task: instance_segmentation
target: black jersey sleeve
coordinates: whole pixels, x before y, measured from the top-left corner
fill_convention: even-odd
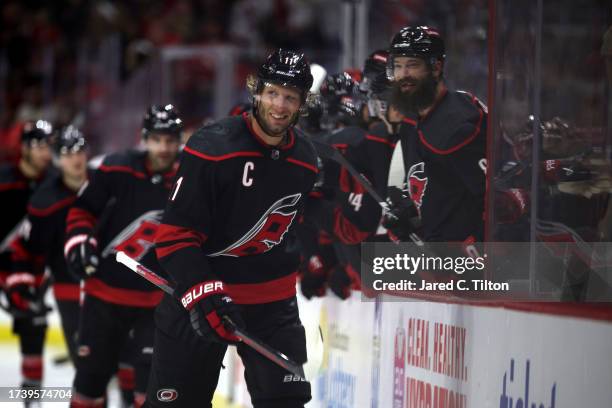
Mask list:
[[[203,281],[214,279],[213,272],[202,247],[210,233],[211,219],[214,213],[215,187],[214,173],[215,169],[215,163],[206,159],[204,154],[200,155],[198,151],[187,148],[183,151],[175,183],[171,191],[164,214],[163,220],[156,237],[156,254],[161,264],[177,286],[177,293],[181,294],[193,286]]]
[[[24,272],[36,275],[42,275],[44,272],[44,265],[49,253],[50,249],[54,247],[54,240],[63,233],[57,229],[49,217],[40,216],[28,211],[26,226],[13,244],[12,259],[13,272]]]

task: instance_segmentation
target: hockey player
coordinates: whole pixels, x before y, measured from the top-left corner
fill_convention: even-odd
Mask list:
[[[405,116],[399,130],[409,188],[409,195],[419,211],[422,220],[424,239],[428,241],[457,241],[466,243],[483,240],[483,220],[485,187],[487,110],[479,100],[468,92],[448,90],[443,79],[445,55],[444,42],[439,32],[431,27],[404,27],[393,38],[389,49],[388,76],[394,82],[390,98],[391,104]],[[405,238],[412,228],[409,222],[392,228],[393,232],[401,238]]]
[[[53,281],[53,290],[59,310],[64,337],[67,343],[70,358],[75,362],[76,352],[76,333],[78,325],[79,307],[79,281],[68,273],[63,253],[63,239],[66,216],[70,207],[75,200],[77,192],[87,179],[87,145],[83,135],[76,127],[70,126],[61,131],[54,145],[60,171],[49,176],[33,194],[27,207],[27,221],[29,226],[15,244],[17,250],[13,252],[13,273],[22,277],[21,281],[23,285],[33,282],[42,274],[45,266],[49,267]],[[32,296],[35,292],[34,287],[22,288],[22,292]]]
[[[302,291],[306,297],[323,294],[326,282],[332,291],[342,299],[348,298],[352,289],[360,289],[359,264],[361,242],[372,238],[380,222],[381,210],[380,204],[366,192],[361,183],[350,174],[347,169],[330,160],[323,160],[324,184],[320,190],[334,192],[325,194],[318,199],[310,199],[307,208],[306,218],[319,226],[321,230],[327,233],[333,243],[338,261],[338,265],[330,265],[331,257],[323,252],[306,257],[309,267],[303,268]],[[324,140],[341,151],[354,168],[365,176],[381,196],[385,196],[389,165],[395,142],[392,135],[388,135],[384,124],[380,123],[372,127],[370,131],[366,130],[367,125],[362,119],[360,106],[364,103],[363,96],[356,92],[352,83],[345,80],[343,74],[328,77],[327,83],[322,85],[322,95],[334,129]]]
[[[85,279],[84,288],[85,295],[81,311],[74,390],[71,407],[103,407],[107,384],[117,365],[119,354],[129,337],[136,345],[136,354],[133,359],[135,371],[135,407],[142,407],[151,358],[153,331],[153,310],[161,298],[161,292],[138,276],[128,272],[114,260],[114,255],[119,249],[152,268],[157,266],[155,254],[151,249],[176,170],[182,123],[173,105],[149,107],[144,118],[142,131],[145,151],[132,150],[107,156],[82,191],[67,215],[64,252],[70,271],[78,277]]]
[[[305,333],[298,316],[295,286],[299,255],[293,232],[304,198],[312,189],[317,173],[315,150],[300,131],[293,128],[306,101],[313,79],[304,55],[281,49],[272,53],[247,83],[253,97],[252,113],[223,119],[196,132],[183,151],[179,171],[157,237],[156,250],[161,263],[175,285],[175,297],[165,296],[156,311],[155,353],[147,397],[147,407],[210,407],[227,344],[235,344],[245,366],[245,377],[254,407],[302,407],[311,399],[309,383],[277,366],[237,340],[223,323],[224,316],[300,364],[306,361]]]
[[[48,122],[40,120],[39,121],[26,123],[21,133],[21,157],[17,165],[7,164],[0,167],[0,201],[3,207],[3,215],[0,222],[0,280],[9,302],[9,312],[14,315],[13,332],[19,336],[22,359],[22,383],[24,387],[40,387],[43,368],[42,351],[47,325],[45,312],[39,308],[33,307],[42,296],[40,288],[42,275],[35,280],[24,281],[25,276],[17,274],[7,277],[12,270],[11,259],[15,241],[19,231],[24,225],[27,203],[31,195],[49,169],[51,161],[51,140],[54,133],[52,125]]]

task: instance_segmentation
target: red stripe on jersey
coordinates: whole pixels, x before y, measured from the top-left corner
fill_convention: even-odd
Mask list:
[[[348,193],[363,194],[365,191],[365,189],[359,181],[347,171],[345,167],[341,167],[340,175],[339,180],[339,185],[341,190]]]
[[[321,245],[329,245],[333,243],[332,236],[331,238],[330,234],[323,230],[320,230],[318,236],[318,244]]]
[[[424,136],[421,130],[418,130],[419,137],[422,143],[428,148],[437,154],[446,155],[450,154],[460,149],[474,140],[480,132],[481,125],[484,115],[483,109],[479,109],[479,118],[478,122],[474,131],[467,139],[460,143],[448,149],[444,150],[438,149],[431,145],[426,141]]]
[[[418,125],[416,124],[418,123],[414,120],[408,118],[404,118],[403,121],[404,122],[414,126]]]
[[[254,304],[267,303],[287,299],[296,295],[296,286],[297,272],[291,274],[268,282],[247,284],[225,284],[228,295],[238,304]]]
[[[156,307],[163,297],[163,292],[159,290],[151,291],[145,291],[113,287],[96,278],[90,278],[86,280],[84,288],[85,293],[110,303],[136,307]]]
[[[264,157],[261,152],[248,151],[236,152],[223,155],[219,156],[211,156],[194,150],[188,147],[184,147],[183,151],[204,159],[212,161],[221,161],[229,159],[236,157]]]
[[[320,191],[311,191],[308,195],[309,197],[316,198],[322,198],[323,196],[322,192]]]
[[[348,146],[348,144],[344,143],[335,143],[337,144],[332,144],[333,147],[337,149],[346,149]]]
[[[391,147],[391,148],[395,148],[396,144],[391,142],[388,140],[384,138],[371,135],[367,134],[369,135],[366,135],[366,139],[377,142],[385,144]]]
[[[36,208],[30,205],[28,207],[28,212],[32,215],[42,217],[50,215],[54,212],[72,204],[76,200],[76,196],[68,197],[64,199],[59,201],[48,207],[43,209]]]
[[[78,207],[74,207],[69,210],[66,221],[67,227],[66,231],[69,232],[78,226],[84,226],[93,229],[93,228],[97,219],[88,211]]]
[[[197,242],[191,241],[189,242],[180,242],[167,246],[159,247],[155,246],[155,250],[158,260],[169,255],[180,249],[188,247],[194,247],[198,248],[201,246]]]
[[[15,189],[25,189],[28,187],[26,182],[22,181],[16,181],[18,182],[0,183],[0,191],[3,191]]]
[[[318,169],[314,166],[312,165],[289,157],[289,158],[286,159],[286,161],[292,163],[306,168],[316,173],[318,173]]]
[[[258,142],[262,145],[267,148],[271,148],[275,147],[266,143],[254,130],[251,125],[251,121],[250,121],[248,112],[243,112],[242,116],[245,121],[247,127],[250,132]],[[288,130],[289,138],[289,142],[277,148],[281,150],[286,150],[292,148],[295,143],[295,136],[293,132],[293,129],[289,128]]]
[[[352,223],[348,219],[344,217],[339,208],[334,208],[334,232],[340,241],[347,245],[357,244],[365,240],[370,234],[369,232],[362,231]]]
[[[66,301],[80,301],[80,288],[79,284],[65,283],[55,283],[52,288],[54,295],[57,300]]]
[[[160,224],[157,230],[155,241],[156,244],[160,244],[178,241],[191,241],[195,240],[201,246],[207,238],[205,234],[196,231],[192,229],[166,224]]]
[[[115,166],[99,165],[98,169],[105,172],[122,172],[129,173],[138,178],[142,178],[142,179],[146,178],[146,177],[145,173],[136,171],[136,170],[127,166]]]

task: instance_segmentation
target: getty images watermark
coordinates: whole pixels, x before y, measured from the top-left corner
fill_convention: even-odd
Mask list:
[[[475,246],[465,247],[455,243],[442,243],[428,244],[425,248],[409,243],[367,243],[362,246],[361,274],[362,278],[362,291],[366,297],[372,294],[381,293],[410,296],[415,293],[426,294],[437,294],[461,296],[471,296],[482,294],[489,298],[509,292],[512,286],[508,281],[492,279],[487,272],[489,261],[488,255]]]
[[[456,290],[463,291],[507,291],[511,288],[508,282],[496,282],[486,279],[473,278],[459,279],[452,279],[444,281],[436,281],[421,279],[413,279],[417,273],[431,272],[454,273],[461,276],[467,272],[484,272],[487,254],[480,256],[427,256],[423,253],[415,257],[405,253],[392,256],[380,256],[372,258],[372,271],[374,275],[388,275],[391,270],[405,275],[409,274],[413,278],[387,281],[382,276],[378,279],[373,279],[372,288],[377,291],[452,291]],[[422,274],[417,277],[422,278]]]

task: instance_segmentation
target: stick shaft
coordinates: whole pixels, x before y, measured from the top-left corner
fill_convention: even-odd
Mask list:
[[[304,378],[304,373],[301,365],[299,365],[291,360],[286,356],[278,351],[256,339],[246,332],[238,327],[228,318],[224,316],[224,322],[237,337],[248,346],[252,348],[266,358],[295,375]],[[117,262],[121,263],[165,292],[170,295],[174,295],[174,288],[171,287],[168,281],[129,256],[122,251],[118,251],[116,255]]]

